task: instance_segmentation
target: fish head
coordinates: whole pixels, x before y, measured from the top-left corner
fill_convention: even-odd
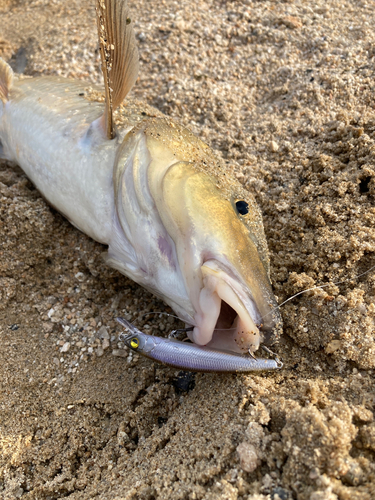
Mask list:
[[[180,160],[171,165],[163,175],[157,199],[158,210],[163,222],[175,244],[179,264],[191,304],[195,312],[193,322],[194,330],[188,335],[195,343],[236,352],[256,352],[261,342],[272,344],[277,339],[282,323],[277,303],[273,293],[268,274],[269,263],[268,252],[264,234],[261,213],[253,197],[245,191],[239,182],[221,171],[219,175],[213,175],[203,165]]]

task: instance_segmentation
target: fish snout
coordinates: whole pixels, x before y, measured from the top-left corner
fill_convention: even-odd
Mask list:
[[[195,317],[195,327],[189,337],[197,344],[238,353],[255,353],[263,341],[270,346],[276,341],[280,333],[282,324],[276,301],[273,294],[269,297],[269,293],[262,294],[259,299],[259,292],[252,294],[250,289],[228,269],[216,260],[209,260],[202,265],[201,270],[203,278],[203,286],[199,295],[199,310]]]

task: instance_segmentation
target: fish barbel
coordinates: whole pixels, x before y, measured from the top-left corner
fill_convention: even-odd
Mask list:
[[[18,163],[45,198],[75,226],[95,240],[108,245],[107,263],[163,299],[192,330],[187,334],[194,343],[237,353],[256,352],[261,342],[273,344],[281,331],[281,318],[269,279],[269,257],[260,211],[252,195],[235,179],[229,175],[222,162],[207,145],[189,131],[153,108],[129,98],[122,102],[135,82],[138,70],[138,55],[132,21],[129,17],[127,2],[120,0],[97,0],[98,28],[105,88],[105,103],[102,89],[81,81],[54,77],[15,79],[10,66],[0,59],[0,156]]]

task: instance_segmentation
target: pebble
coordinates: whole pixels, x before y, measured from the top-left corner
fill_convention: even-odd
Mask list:
[[[279,146],[277,142],[273,141],[271,141],[270,146],[270,150],[273,152],[278,152],[279,148]]]
[[[110,345],[110,343],[108,339],[104,339],[102,343],[102,348],[103,350],[107,349]]]
[[[128,352],[122,349],[114,349],[112,350],[112,354],[113,356],[122,357],[128,357]]]
[[[291,29],[297,29],[302,27],[303,25],[300,19],[294,16],[287,16],[282,19],[282,23],[287,27]]]
[[[291,497],[290,496],[288,491],[280,487],[276,487],[272,490],[271,495],[271,500],[287,500]]]
[[[61,348],[60,352],[61,351],[63,353],[68,352],[71,346],[71,343],[69,342],[65,342]]]
[[[254,446],[247,442],[243,442],[238,445],[237,450],[238,456],[239,454],[240,464],[242,469],[247,472],[252,472],[258,467],[259,463],[257,452]]]
[[[101,326],[98,332],[98,336],[103,339],[109,339],[109,335],[108,331],[105,326]]]
[[[349,467],[348,471],[342,478],[343,483],[348,485],[351,486],[357,486],[361,484],[364,480],[364,475],[363,471],[358,463],[353,459],[350,464]]]
[[[329,343],[328,343],[325,349],[325,351],[327,354],[331,354],[341,348],[342,345],[342,341],[338,340],[333,340]]]
[[[44,331],[47,333],[52,333],[52,332],[54,328],[54,324],[53,323],[45,322],[44,322],[42,326],[43,326]]]

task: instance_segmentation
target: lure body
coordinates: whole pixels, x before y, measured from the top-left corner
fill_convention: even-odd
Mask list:
[[[146,334],[137,329],[136,327],[122,318],[117,318],[118,322],[123,326],[128,329],[130,333],[121,337],[122,341],[132,350],[152,360],[169,366],[188,371],[197,372],[240,373],[280,369],[283,365],[278,359],[257,359],[247,356],[219,350],[186,342],[182,342],[174,339],[157,337]]]

